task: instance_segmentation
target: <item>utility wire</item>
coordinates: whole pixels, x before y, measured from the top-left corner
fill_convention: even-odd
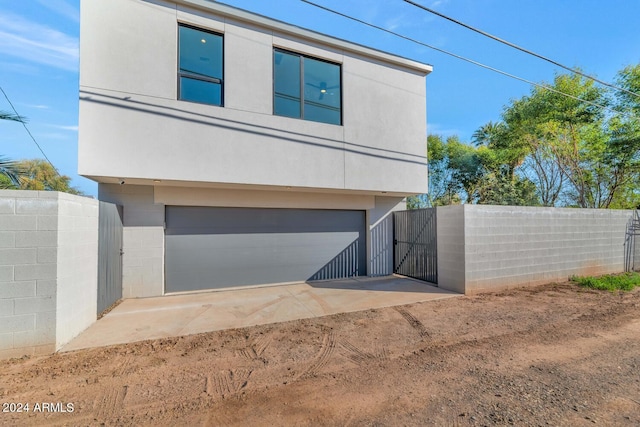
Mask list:
[[[550,86],[534,82],[517,76],[495,68],[467,58],[430,45],[420,41],[367,22],[315,3],[308,0],[300,0],[303,2],[335,14],[357,22],[368,26],[388,33],[447,55],[503,75],[540,88],[548,90],[569,98],[583,102],[602,109],[617,113],[617,112],[606,106],[574,96],[558,90]]]
[[[573,73],[594,81],[608,87],[618,91],[624,92],[633,96],[640,97],[640,94],[634,92],[621,87],[616,86],[584,73],[577,69],[566,66],[549,58],[522,47],[503,39],[467,24],[427,7],[410,0],[403,0],[403,1],[423,10],[436,15],[468,29],[492,39],[513,48],[543,60]]]
[[[16,116],[20,118],[19,122],[20,121],[28,134],[40,151],[49,164],[51,165],[55,172],[59,174],[57,169],[49,159],[30,131],[26,125],[25,120],[18,113],[14,106],[1,86],[0,85],[0,90],[8,102]]]

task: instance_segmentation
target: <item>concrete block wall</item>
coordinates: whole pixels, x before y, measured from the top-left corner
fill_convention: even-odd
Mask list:
[[[99,206],[96,200],[59,193],[58,204],[58,243],[57,278],[58,286],[56,308],[57,315],[56,324],[56,345],[58,349],[68,342],[96,320],[97,306],[98,242],[98,220]]]
[[[123,206],[123,291],[123,298],[146,297],[164,295],[164,238],[165,204],[154,204],[154,186],[105,184],[100,183],[99,188],[99,200],[110,202]]]
[[[438,278],[438,287],[460,293],[465,293],[465,245],[464,222],[464,206],[459,205],[457,206],[450,206],[438,207],[436,220],[437,228]]]
[[[95,309],[97,286],[97,257],[93,275],[91,267],[83,264],[86,260],[86,254],[97,253],[97,200],[55,192],[0,190],[0,359],[28,355],[52,353],[96,319]],[[80,317],[73,309],[60,315],[60,306],[65,304],[67,298],[74,298],[73,305],[83,307],[84,313]],[[89,226],[95,220],[94,230],[87,231],[82,235],[66,235],[65,230]],[[67,263],[63,261],[70,253],[80,254]],[[88,313],[89,308],[93,303],[93,313]],[[78,213],[74,205],[82,206]]]
[[[57,256],[57,198],[55,193],[32,191],[20,191],[0,190],[0,358],[17,357],[27,354],[43,354],[55,351],[55,328]]]
[[[624,271],[624,246],[626,226],[633,211],[617,210],[518,207],[469,205],[438,208],[439,285],[468,294],[517,286],[540,284],[565,280],[572,275],[599,275]]]

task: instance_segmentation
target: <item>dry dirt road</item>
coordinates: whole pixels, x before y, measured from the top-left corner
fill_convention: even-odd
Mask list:
[[[12,404],[29,403],[30,412],[0,412],[0,425],[221,425],[453,426],[480,425],[640,426],[640,289],[625,294],[583,290],[567,283],[536,287],[249,328],[80,351],[40,358],[0,362],[0,401],[6,409],[17,408]],[[51,408],[68,410],[71,403],[74,412],[52,413]],[[43,410],[42,403],[61,404]]]

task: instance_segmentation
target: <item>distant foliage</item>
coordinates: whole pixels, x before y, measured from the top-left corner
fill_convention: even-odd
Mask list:
[[[430,206],[427,196],[423,194],[421,195],[407,197],[406,202],[407,209],[421,209],[426,208]]]
[[[47,160],[37,159],[12,162],[12,166],[17,173],[15,181],[10,179],[6,174],[0,176],[0,188],[7,189],[57,191],[80,195],[84,195],[81,191],[70,185],[71,178],[67,176],[58,174],[58,173]]]
[[[617,75],[616,84],[632,93],[604,89],[582,77],[569,74],[560,74],[547,86],[575,97],[568,98],[546,88],[534,87],[529,95],[512,101],[504,108],[501,121],[486,123],[475,132],[471,143],[464,143],[454,136],[445,139],[437,134],[428,136],[429,194],[424,196],[431,206],[467,203],[502,205],[553,206],[565,206],[589,208],[616,208],[631,209],[640,205],[640,97],[633,94],[640,93],[640,64],[624,68]]]
[[[22,174],[22,171],[17,162],[7,159],[3,157],[0,157],[0,189],[6,189],[17,188],[20,182],[20,178]]]

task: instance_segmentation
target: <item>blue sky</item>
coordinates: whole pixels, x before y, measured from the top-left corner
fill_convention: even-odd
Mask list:
[[[79,0],[0,0],[0,84],[20,114],[29,118],[28,127],[45,152],[61,173],[72,177],[72,184],[89,194],[96,196],[97,184],[77,175]],[[420,0],[419,3],[569,66],[577,66],[605,81],[611,81],[622,67],[640,62],[640,33],[636,20],[640,13],[640,1],[632,0],[439,0]],[[468,141],[475,130],[490,120],[498,120],[503,107],[512,99],[526,95],[531,89],[529,85],[477,67],[383,32],[350,21],[296,0],[226,0],[224,3],[330,35],[359,43],[433,65],[434,71],[427,79],[428,132],[447,136],[455,134]],[[562,69],[502,45],[399,0],[312,0],[322,5],[535,82],[549,81]],[[0,126],[0,155],[15,159],[43,157],[20,123],[2,122]],[[10,106],[0,93],[0,111],[10,111]]]

